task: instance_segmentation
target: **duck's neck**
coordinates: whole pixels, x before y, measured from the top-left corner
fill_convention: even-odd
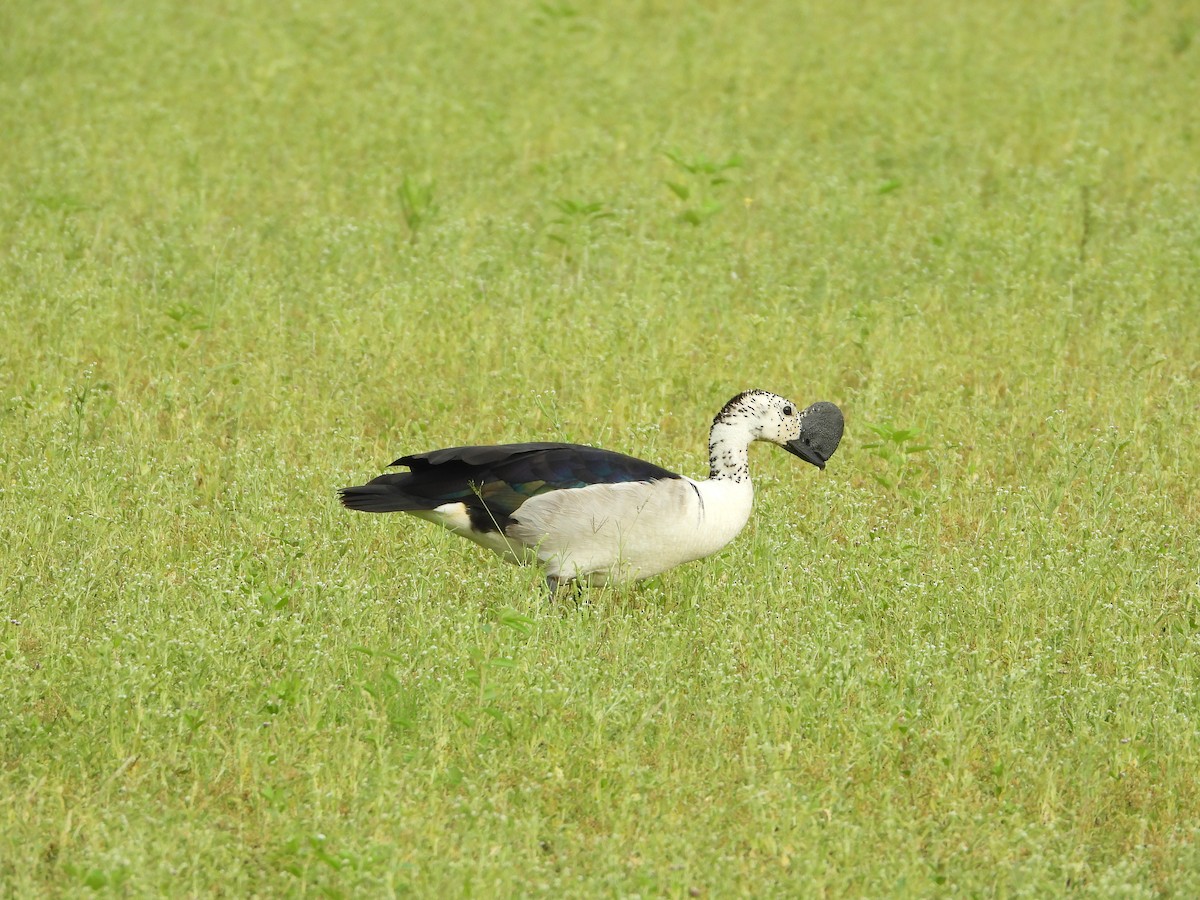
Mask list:
[[[709,440],[710,480],[720,480],[749,483],[748,450],[749,444],[755,439],[742,420],[724,420],[718,416],[711,427]]]

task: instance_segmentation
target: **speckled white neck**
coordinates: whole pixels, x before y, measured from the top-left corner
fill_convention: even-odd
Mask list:
[[[733,412],[718,418],[711,426],[709,442],[710,480],[749,481],[748,448],[755,438],[750,418],[743,413]]]

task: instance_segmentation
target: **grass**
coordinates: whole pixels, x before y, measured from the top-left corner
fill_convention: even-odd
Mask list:
[[[444,3],[403,11],[389,4],[16,3],[0,11],[0,321],[0,895],[154,895],[1193,896],[1200,892],[1200,446],[1200,208],[1197,14],[1187,2],[794,4]],[[596,442],[699,476],[708,421],[725,399],[748,386],[841,404],[849,422],[844,444],[823,475],[771,450],[755,450],[756,516],[731,548],[638,587],[595,590],[577,602],[546,604],[535,571],[507,567],[422,522],[346,514],[334,496],[406,450],[534,438]]]

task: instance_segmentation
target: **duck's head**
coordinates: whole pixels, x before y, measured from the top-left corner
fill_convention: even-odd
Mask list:
[[[731,399],[717,416],[714,423],[739,424],[748,429],[751,440],[768,441],[779,445],[803,460],[823,469],[838,447],[844,428],[844,418],[839,408],[831,402],[821,401],[802,409],[791,400],[761,389],[743,392]]]

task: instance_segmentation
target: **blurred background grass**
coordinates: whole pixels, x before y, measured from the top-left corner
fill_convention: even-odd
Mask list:
[[[763,3],[346,4],[12,3],[0,10],[0,311],[8,338],[0,348],[0,590],[5,602],[0,881],[10,893],[574,892],[651,893],[1191,893],[1196,887],[1197,356],[1200,333],[1197,11],[1191,2]],[[458,443],[557,438],[605,445],[699,476],[709,418],[730,395],[750,386],[839,403],[848,413],[847,440],[825,475],[798,471],[783,454],[755,453],[759,514],[733,548],[638,589],[600,592],[578,608],[546,608],[531,573],[508,569],[420,523],[343,515],[333,489],[371,476],[399,453]]]

